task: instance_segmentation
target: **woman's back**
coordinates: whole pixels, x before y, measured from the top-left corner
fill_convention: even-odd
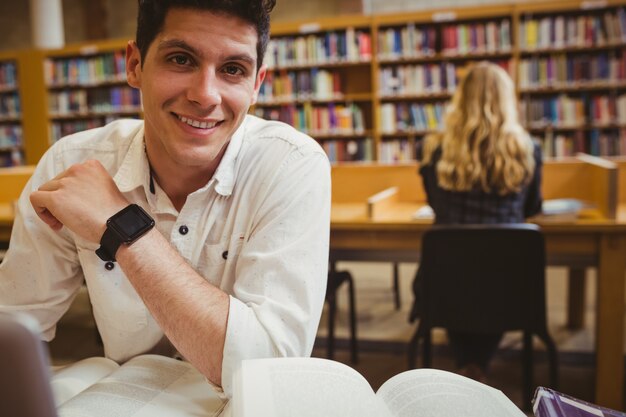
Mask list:
[[[434,211],[437,224],[464,223],[500,223],[523,222],[525,218],[538,213],[541,208],[541,153],[539,147],[533,144],[528,134],[519,123],[514,86],[507,73],[495,64],[484,62],[470,68],[455,93],[446,115],[443,132],[424,138],[423,154],[418,156],[422,163],[420,170],[429,202]]]
[[[447,190],[438,185],[436,166],[441,156],[441,148],[435,151],[432,158],[432,163],[421,166],[420,171],[428,198],[428,202],[435,214],[435,224],[480,224],[513,223],[524,222],[526,218],[536,214],[540,212],[542,202],[540,190],[541,174],[541,154],[540,149],[536,144],[534,149],[535,171],[531,182],[516,193],[510,193],[502,195],[494,191],[488,193],[478,187],[468,191],[457,191]]]

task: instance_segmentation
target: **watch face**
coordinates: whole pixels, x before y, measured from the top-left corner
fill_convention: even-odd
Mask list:
[[[132,204],[119,212],[109,220],[108,224],[121,238],[123,242],[129,243],[134,241],[151,228],[155,221],[139,206],[135,204]]]

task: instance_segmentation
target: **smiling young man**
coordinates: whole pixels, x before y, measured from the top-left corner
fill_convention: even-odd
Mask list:
[[[167,340],[211,381],[230,394],[232,374],[243,358],[310,355],[323,305],[327,273],[330,205],[330,169],[325,153],[311,138],[282,123],[265,121],[246,114],[254,103],[266,71],[261,61],[268,40],[269,14],[276,0],[140,0],[137,38],[127,46],[127,78],[130,85],[141,90],[145,121],[125,120],[63,138],[45,154],[19,201],[10,247],[0,268],[0,311],[28,311],[40,321],[46,341],[53,339],[57,323],[85,281],[107,357],[120,361],[157,348]]]

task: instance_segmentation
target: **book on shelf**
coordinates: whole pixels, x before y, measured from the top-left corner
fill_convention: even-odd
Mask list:
[[[4,62],[0,62],[0,88],[15,88],[17,85],[17,66],[15,62],[9,61]]]
[[[69,365],[55,372],[51,379],[51,385],[59,417],[104,417],[115,415],[130,417],[166,417],[217,416],[221,414],[227,401],[219,396],[200,373],[188,363],[167,357],[154,355],[142,355],[132,359],[120,366],[112,360],[101,357],[88,358]]]
[[[626,417],[626,413],[597,405],[554,390],[546,387],[537,387],[533,400],[533,412],[535,417]]]
[[[471,379],[446,371],[431,369],[415,369],[403,372],[389,379],[375,392],[364,377],[355,370],[344,364],[327,359],[315,358],[280,358],[268,359],[244,360],[233,378],[232,417],[271,416],[382,417],[431,415],[465,417],[525,417],[524,413],[499,390]]]

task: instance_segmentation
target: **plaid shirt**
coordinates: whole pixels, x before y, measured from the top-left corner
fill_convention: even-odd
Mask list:
[[[419,172],[421,174],[429,205],[433,208],[436,224],[481,224],[514,223],[524,222],[526,218],[534,215],[540,212],[542,204],[541,187],[542,158],[540,147],[536,143],[534,147],[535,169],[531,182],[523,188],[521,192],[502,196],[495,193],[487,193],[479,189],[466,192],[455,192],[442,189],[437,183],[437,179],[435,167],[441,156],[441,148],[437,149],[433,155],[431,163],[420,167]],[[418,152],[418,159],[422,159],[420,154],[421,148]]]

